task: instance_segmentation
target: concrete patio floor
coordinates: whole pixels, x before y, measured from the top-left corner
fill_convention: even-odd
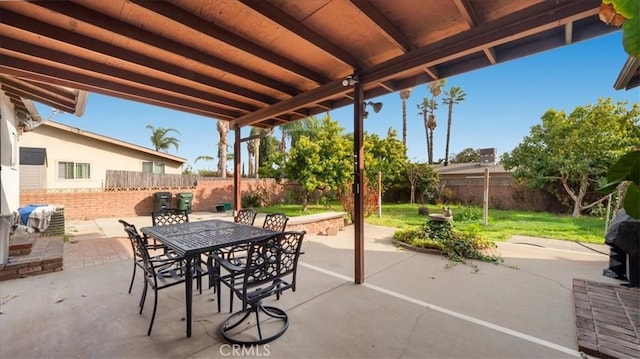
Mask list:
[[[151,337],[146,334],[152,308],[152,293],[142,315],[138,314],[138,302],[142,288],[140,277],[135,283],[131,294],[127,293],[132,267],[130,247],[116,218],[66,223],[67,231],[75,234],[77,243],[65,243],[64,271],[0,282],[0,358],[174,358],[202,358],[239,356],[289,358],[551,358],[578,357],[572,284],[574,278],[617,284],[616,280],[601,276],[609,257],[571,243],[518,236],[498,246],[505,261],[503,265],[476,262],[479,271],[461,263],[449,269],[445,257],[400,249],[390,242],[394,229],[367,225],[365,229],[365,284],[354,285],[353,227],[348,227],[336,236],[306,235],[298,275],[298,289],[268,303],[287,310],[291,326],[282,337],[266,345],[234,352],[232,347],[222,341],[218,327],[228,315],[228,292],[223,289],[223,313],[217,313],[214,293],[210,289],[194,296],[192,338],[185,336],[184,286],[177,286],[159,292],[158,312]],[[124,218],[140,227],[150,225],[150,217]],[[193,213],[191,220],[205,219],[215,214]],[[607,246],[588,245],[607,254]]]

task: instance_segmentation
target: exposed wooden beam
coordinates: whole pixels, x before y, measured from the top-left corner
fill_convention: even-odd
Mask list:
[[[65,43],[116,59],[130,63],[137,66],[144,66],[158,72],[172,75],[178,78],[184,78],[194,82],[265,104],[275,103],[277,99],[216,79],[163,61],[159,59],[154,58],[95,39],[56,27],[11,11],[6,9],[1,9],[0,24],[5,24],[14,28],[34,33],[41,37],[48,38]],[[3,31],[0,27],[0,36]],[[3,44],[0,40],[0,48]]]
[[[64,107],[66,112],[75,112],[75,102],[74,100],[58,96],[38,87],[5,75],[0,75],[0,83],[2,83],[3,88],[8,88],[12,90],[21,97],[41,102],[51,106],[54,105]]]
[[[433,80],[440,78],[437,68],[433,67],[425,67],[423,70],[426,74],[430,76]]]
[[[226,30],[212,22],[207,21],[169,3],[161,1],[135,0],[129,0],[141,7],[191,28],[219,41],[226,43],[258,58],[276,65],[296,75],[319,84],[325,83],[330,81],[330,79],[295,62],[270,50],[252,42],[243,37]]]
[[[10,84],[2,82],[2,89],[8,92],[9,91],[18,96],[22,98],[40,102],[51,107],[56,108],[65,112],[71,113],[75,113],[75,106],[76,105],[58,101],[54,98],[44,96],[40,93],[28,90],[15,87]]]
[[[3,37],[1,51],[3,52],[7,50],[33,57],[37,59],[54,59],[57,64],[63,65],[93,73],[96,77],[113,78],[109,81],[129,84],[132,87],[147,87],[154,92],[163,92],[177,96],[198,98],[207,103],[213,103],[234,109],[238,111],[236,116],[257,110],[257,107],[244,103],[215,95],[186,86],[139,74],[139,73],[118,68],[93,61],[80,58],[61,52],[44,48],[18,40],[7,37]]]
[[[467,31],[428,46],[419,49],[366,69],[360,72],[360,81],[365,83],[385,80],[409,70],[432,66],[459,58],[478,52],[487,47],[493,47],[504,44],[561,26],[574,20],[596,15],[598,11],[598,7],[594,1],[584,1],[575,2],[563,2],[559,4],[552,2],[543,2],[521,11],[478,26]]]
[[[565,44],[571,44],[573,41],[573,22],[568,22],[570,23],[565,24],[564,31],[565,29]]]
[[[0,74],[0,83],[6,83],[18,88],[20,88],[26,91],[36,91],[40,93],[45,97],[55,101],[62,102],[72,105],[76,103],[76,97],[72,92],[63,90],[62,88],[43,83],[22,79],[16,77]]]
[[[476,26],[481,22],[475,10],[469,0],[454,0],[454,3],[458,9],[458,10],[469,26],[471,28]]]
[[[469,0],[454,0],[454,2],[459,11],[469,26],[470,29],[480,24],[480,19],[475,10],[473,6]],[[487,47],[482,49],[485,55],[491,64],[496,64],[497,61],[495,51],[491,48]]]
[[[488,59],[491,64],[496,64],[497,62],[496,54],[494,48],[483,48],[483,51],[485,55]]]
[[[367,16],[378,29],[380,33],[406,53],[417,48],[407,36],[401,31],[368,0],[350,0],[363,14]]]
[[[51,2],[46,1],[33,4],[57,12],[75,20],[80,21],[124,37],[132,39],[173,54],[179,54],[218,69],[288,95],[298,94],[302,91],[273,79],[230,62],[208,54],[196,49],[137,27],[130,24],[108,16],[75,3],[55,1]]]
[[[229,121],[235,119],[235,113],[220,109],[200,103],[187,100],[177,99],[173,97],[117,83],[67,70],[52,67],[40,64],[29,63],[21,59],[8,55],[2,55],[2,61],[0,61],[0,72],[20,77],[30,78],[35,80],[72,88],[126,99],[205,116]]]
[[[396,91],[396,87],[395,84],[390,81],[383,81],[379,83],[379,86],[385,89],[389,92],[393,92]]]
[[[27,79],[21,79],[15,78],[22,82],[30,84],[39,88],[58,97],[65,98],[74,103],[77,101],[77,91],[72,90],[68,90],[58,86],[54,86],[47,83],[38,82]]]
[[[361,83],[367,83],[385,81],[392,78],[398,74],[416,69],[422,69],[479,52],[484,48],[498,46],[560,26],[574,20],[598,14],[598,1],[585,1],[575,2],[563,2],[559,4],[552,2],[543,2],[525,10],[505,16],[491,22],[484,23],[467,31],[433,44],[413,51],[390,60],[360,71],[359,75]],[[241,117],[232,122],[237,125],[244,126],[300,108],[311,102],[315,103],[326,100],[333,96],[346,93],[345,88],[341,85],[341,81],[334,81],[269,107]]]
[[[328,54],[357,70],[367,66],[359,59],[304,25],[299,21],[279,9],[274,5],[266,1],[240,0],[245,5],[286,29],[326,52]]]

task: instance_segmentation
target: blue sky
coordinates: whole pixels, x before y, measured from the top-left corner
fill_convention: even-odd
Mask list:
[[[528,133],[531,127],[540,123],[540,117],[549,109],[564,110],[568,113],[578,106],[596,103],[599,98],[611,98],[615,101],[640,102],[640,88],[627,91],[613,89],[613,85],[627,57],[621,45],[621,32],[604,36],[448,78],[445,90],[453,86],[462,87],[467,99],[454,107],[451,132],[450,153],[455,153],[465,148],[497,148],[498,154],[512,151]],[[90,92],[84,115],[80,118],[64,113],[56,114],[53,120],[71,126],[139,145],[151,148],[150,133],[146,126],[173,128],[179,131],[180,146],[177,151],[172,147],[168,153],[186,158],[191,166],[196,157],[204,155],[215,157],[218,135],[214,119],[96,94]],[[429,95],[427,84],[415,87],[407,104],[408,139],[408,159],[422,162],[426,161],[425,129],[416,104]],[[365,130],[385,137],[389,127],[396,128],[401,139],[402,117],[400,94],[396,92],[370,100],[384,102],[384,108],[377,114],[370,111],[369,118],[365,120]],[[447,109],[440,101],[436,115],[438,125],[434,133],[434,159],[444,158],[447,115]],[[353,132],[353,106],[347,106],[330,112],[331,117],[339,122],[346,132]],[[217,162],[198,161],[194,169],[215,169]],[[44,119],[51,115],[51,109],[38,103],[37,108]],[[243,144],[243,159],[246,159],[246,148]],[[229,143],[233,144],[233,134],[231,130]],[[243,136],[248,135],[248,129],[244,129]],[[279,130],[274,133],[279,139]]]

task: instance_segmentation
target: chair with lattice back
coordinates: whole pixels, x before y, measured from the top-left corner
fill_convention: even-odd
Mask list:
[[[222,336],[228,341],[235,344],[263,344],[271,341],[281,336],[288,329],[288,316],[284,310],[271,306],[264,305],[263,300],[274,295],[278,297],[286,290],[296,291],[297,267],[301,245],[305,232],[290,231],[278,233],[263,239],[249,243],[245,263],[241,265],[230,263],[223,256],[215,259],[224,270],[228,273],[219,277],[219,282],[230,288],[233,294],[242,300],[242,310],[231,314],[221,325]],[[218,290],[218,308],[220,312],[220,290]],[[246,325],[248,317],[252,325]],[[258,329],[256,333],[251,331]]]
[[[172,224],[185,223],[189,222],[188,211],[174,208],[163,208],[152,212],[152,222],[153,226],[159,226]]]
[[[285,231],[287,223],[289,219],[284,213],[273,213],[271,214],[267,214],[263,224],[263,228],[279,232]]]
[[[254,224],[257,213],[254,209],[250,208],[244,208],[239,210],[238,210],[237,214],[234,219],[235,222],[249,225],[253,225]]]

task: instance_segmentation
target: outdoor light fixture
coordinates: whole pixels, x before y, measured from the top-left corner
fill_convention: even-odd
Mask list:
[[[368,113],[366,110],[366,106],[369,105],[372,107],[375,113],[379,113],[383,106],[383,103],[381,102],[373,102],[369,101],[364,103],[363,104],[363,118],[367,119],[366,118],[368,117]]]
[[[357,76],[348,75],[342,82],[342,86],[346,87],[348,86],[352,86],[357,83],[359,82]]]

